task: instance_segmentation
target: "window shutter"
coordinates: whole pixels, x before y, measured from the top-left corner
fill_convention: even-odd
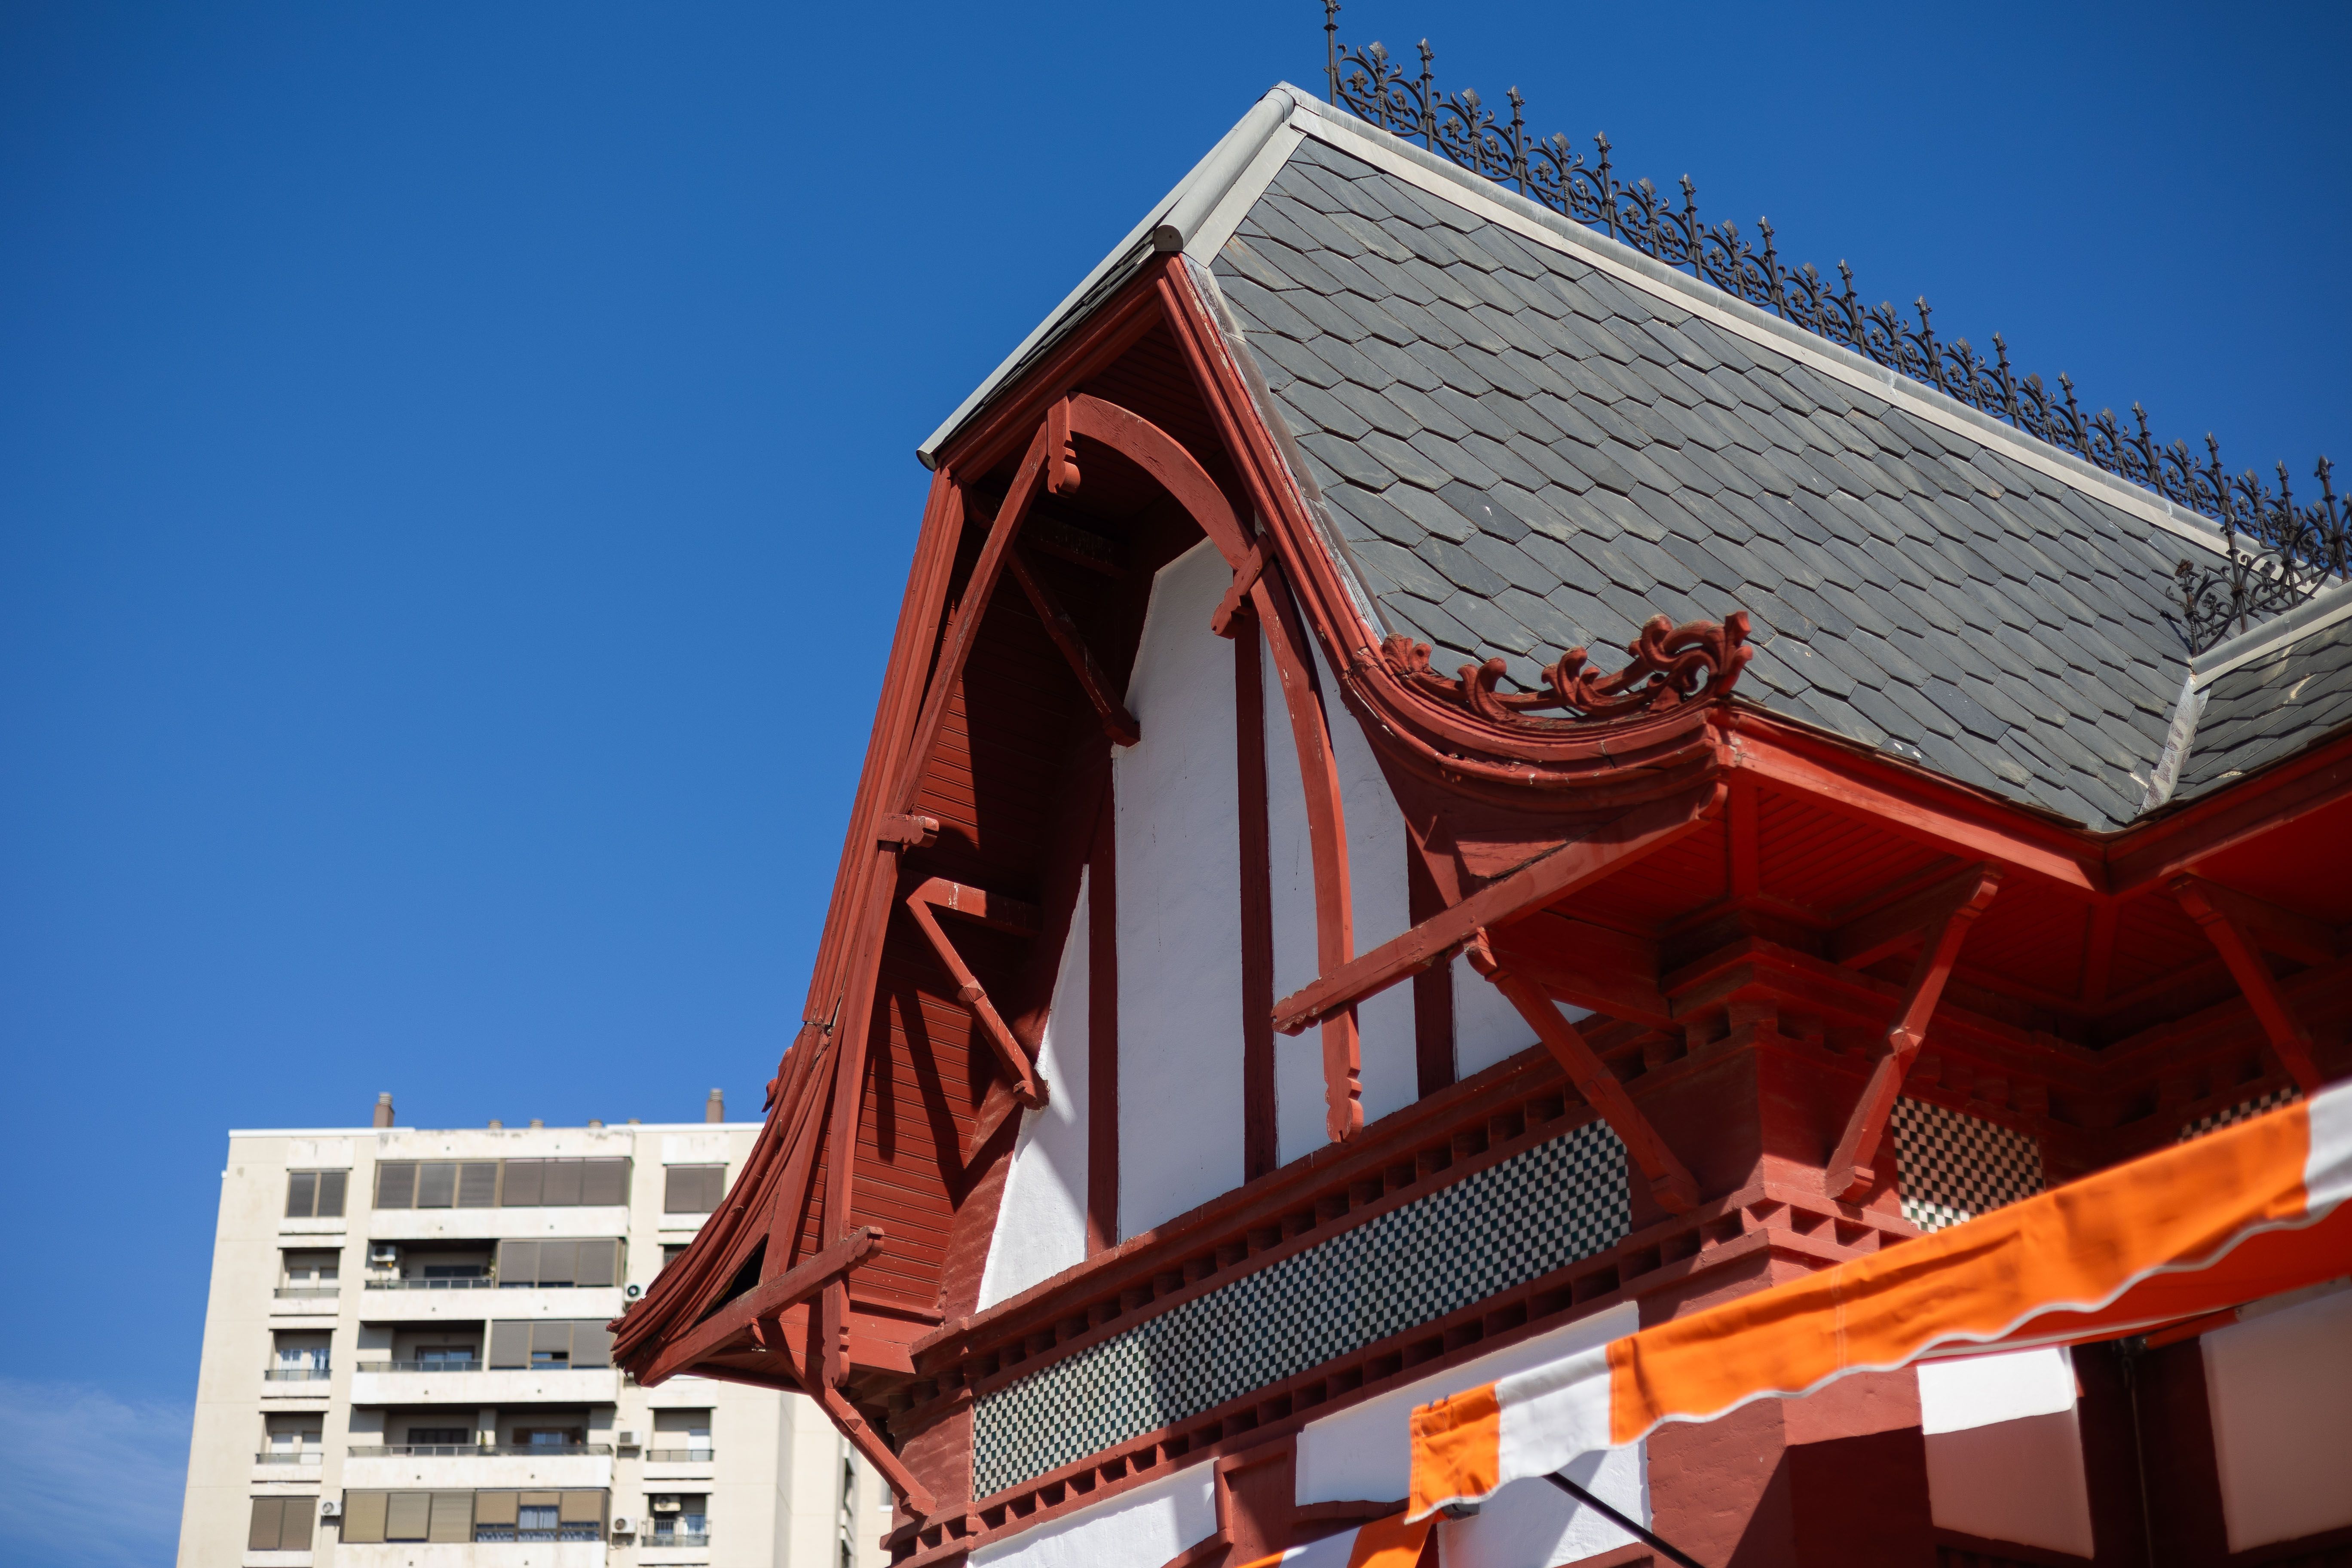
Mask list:
[[[454,1206],[457,1183],[457,1164],[447,1162],[434,1162],[421,1164],[418,1168],[416,1208],[447,1208]]]
[[[573,1322],[571,1342],[571,1364],[574,1366],[604,1367],[611,1365],[612,1335],[600,1320],[583,1320]]]
[[[429,1531],[431,1493],[420,1491],[389,1492],[384,1531],[386,1542],[425,1542]]]
[[[558,1507],[560,1503],[560,1494],[552,1491],[526,1491],[519,1494],[519,1502],[521,1507]]]
[[[415,1162],[385,1162],[377,1166],[375,1206],[380,1209],[405,1209],[414,1207]]]
[[[518,1521],[518,1493],[485,1491],[475,1494],[474,1519],[478,1526],[514,1526]]]
[[[289,1172],[285,1214],[287,1217],[310,1217],[314,1212],[317,1179],[316,1173],[304,1171]]]
[[[529,1325],[530,1348],[533,1352],[549,1352],[568,1356],[572,1347],[572,1325],[570,1321],[539,1321]]]
[[[493,1370],[529,1367],[531,1325],[527,1321],[497,1321],[490,1324],[489,1343],[489,1365]]]
[[[528,1286],[536,1283],[539,1274],[539,1243],[531,1240],[504,1240],[499,1244],[497,1268],[498,1282],[502,1287]]]
[[[540,1242],[537,1278],[541,1286],[569,1286],[576,1281],[575,1262],[577,1244],[570,1240],[548,1240]]]
[[[316,1214],[321,1217],[340,1217],[344,1215],[348,1172],[338,1170],[319,1173]]]
[[[247,1551],[273,1551],[278,1549],[285,1499],[269,1497],[253,1499],[249,1523]]]
[[[566,1159],[545,1162],[545,1183],[541,1201],[547,1206],[576,1206],[580,1204],[583,1161]]]
[[[278,1549],[288,1551],[309,1551],[312,1545],[312,1535],[317,1511],[317,1500],[313,1497],[283,1498],[284,1507]]]
[[[617,1257],[621,1243],[616,1240],[581,1240],[576,1245],[574,1283],[583,1287],[608,1287],[618,1283]]]
[[[562,1494],[558,1522],[564,1524],[594,1523],[601,1526],[604,1520],[605,1493],[602,1491],[568,1491]]]
[[[479,1209],[496,1206],[499,1170],[497,1162],[470,1162],[460,1165],[455,1206],[461,1208]]]
[[[583,1189],[579,1200],[583,1205],[606,1206],[625,1205],[627,1201],[627,1187],[630,1161],[623,1159],[590,1159],[583,1163]]]
[[[471,1542],[473,1539],[473,1493],[467,1491],[446,1491],[430,1494],[430,1516],[426,1539],[433,1542]]]
[[[382,1543],[384,1539],[388,1495],[382,1491],[348,1491],[344,1494],[343,1518],[340,1532],[341,1541],[345,1543]]]
[[[501,1206],[538,1206],[541,1205],[546,1161],[535,1160],[508,1160],[503,1163],[503,1184],[500,1201]]]

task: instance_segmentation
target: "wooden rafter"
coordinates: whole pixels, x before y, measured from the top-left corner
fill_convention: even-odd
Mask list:
[[[1924,1045],[1927,1029],[1969,930],[1997,892],[2001,879],[2001,868],[1989,864],[1976,867],[1935,889],[1893,906],[1888,912],[1916,918],[1925,939],[1897,1011],[1885,1034],[1885,1051],[1874,1066],[1825,1169],[1825,1184],[1832,1194],[1857,1203],[1877,1181],[1874,1163],[1906,1073]],[[1893,934],[1883,921],[1853,939],[1856,952],[1886,952]]]
[[[1031,906],[943,879],[930,878],[915,887],[904,899],[909,913],[959,986],[958,997],[973,1015],[1005,1073],[1015,1099],[1027,1108],[1045,1104],[1047,1091],[1028,1054],[998,1013],[982,984],[956,949],[932,911],[943,910],[999,929],[1034,937],[1040,926],[1038,912]]]
[[[1009,552],[1007,567],[1038,614],[1049,636],[1065,657],[1113,744],[1128,748],[1140,740],[1139,725],[1132,714],[1110,691],[1108,679],[1086,643],[1082,632],[1048,585],[1034,571],[1017,543]]]
[[[1459,951],[1483,929],[1506,925],[1706,826],[1720,811],[1726,788],[1718,783],[1680,798],[1640,807],[1517,870],[1340,968],[1328,972],[1276,1005],[1276,1028],[1292,1035],[1339,1009],[1352,1006]]]
[[[2208,936],[2235,980],[2279,1058],[2305,1094],[2316,1092],[2323,1083],[2314,1059],[2312,1039],[2262,954],[2264,948],[2293,957],[2314,954],[2305,962],[2334,962],[2336,935],[2330,928],[2191,876],[2182,876],[2170,884],[2174,897]]]
[[[1690,1173],[1633,1102],[1624,1088],[1540,985],[1507,969],[1495,954],[1485,930],[1475,931],[1465,951],[1472,967],[1496,987],[1532,1028],[1584,1098],[1608,1122],[1648,1181],[1654,1198],[1670,1213],[1685,1213],[1697,1205],[1701,1192]]]

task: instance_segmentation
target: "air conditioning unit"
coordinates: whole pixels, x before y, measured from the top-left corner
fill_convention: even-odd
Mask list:
[[[634,1531],[633,1521],[625,1517],[614,1517],[611,1524],[611,1532],[617,1536],[631,1535]]]
[[[674,1513],[682,1511],[680,1500],[675,1496],[657,1496],[651,1499],[651,1510],[656,1513]]]
[[[391,1268],[399,1264],[401,1254],[399,1244],[388,1242],[372,1242],[369,1247],[368,1261],[371,1266]]]
[[[640,1284],[632,1283],[625,1288],[625,1296],[627,1300],[634,1301],[639,1299],[643,1293],[643,1288]]]
[[[616,1432],[614,1437],[615,1447],[623,1448],[633,1448],[640,1446],[638,1434],[633,1429],[624,1429]]]
[[[340,1501],[334,1498],[329,1497],[320,1499],[320,1518],[329,1520],[338,1519],[341,1513]]]

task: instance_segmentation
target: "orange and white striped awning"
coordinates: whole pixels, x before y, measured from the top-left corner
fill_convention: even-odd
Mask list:
[[[1241,1568],[1415,1568],[1432,1523],[1425,1519],[1409,1523],[1402,1512],[1244,1564]]]
[[[1421,1521],[1448,1504],[1479,1502],[1510,1481],[1556,1473],[1581,1454],[1634,1443],[1664,1423],[1709,1421],[1757,1399],[1806,1394],[1852,1373],[1895,1370],[1924,1358],[2099,1341],[2208,1314],[2352,1272],[2352,1092],[2350,1083],[1878,1254],[1633,1333],[1552,1363],[1458,1393],[1413,1412],[1409,1520]]]

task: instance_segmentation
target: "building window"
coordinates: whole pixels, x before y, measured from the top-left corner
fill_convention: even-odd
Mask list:
[[[343,1216],[348,1172],[341,1170],[289,1171],[285,1216],[290,1218],[337,1217]]]
[[[654,1413],[654,1445],[646,1457],[650,1460],[661,1462],[707,1462],[712,1458],[711,1411],[708,1409],[662,1410]]]
[[[489,1363],[491,1369],[562,1369],[605,1368],[611,1365],[611,1337],[604,1320],[501,1321],[490,1324]]]
[[[313,1521],[317,1509],[316,1497],[267,1497],[252,1499],[247,1545],[247,1551],[310,1551],[312,1543]]]
[[[320,1381],[330,1377],[331,1336],[321,1333],[280,1333],[275,1336],[272,1363],[266,1374],[270,1381]]]
[[[279,1299],[335,1297],[339,1290],[340,1252],[330,1250],[288,1250],[282,1253],[281,1280],[275,1292]]]
[[[671,1165],[666,1168],[664,1212],[671,1214],[706,1215],[717,1210],[725,1188],[727,1166],[723,1164]]]
[[[658,1494],[649,1497],[648,1513],[652,1527],[649,1543],[657,1546],[697,1546],[709,1543],[706,1494]]]
[[[257,1458],[263,1464],[319,1464],[322,1457],[322,1417],[315,1412],[291,1415],[275,1415],[266,1417],[263,1449]]]
[[[459,1162],[386,1161],[376,1165],[374,1206],[380,1209],[482,1209],[504,1206],[615,1206],[626,1204],[630,1160],[624,1158]]]
[[[621,1242],[615,1239],[593,1238],[578,1240],[506,1240],[499,1244],[496,1275],[499,1286],[509,1288],[600,1288],[618,1285],[621,1276]]]

